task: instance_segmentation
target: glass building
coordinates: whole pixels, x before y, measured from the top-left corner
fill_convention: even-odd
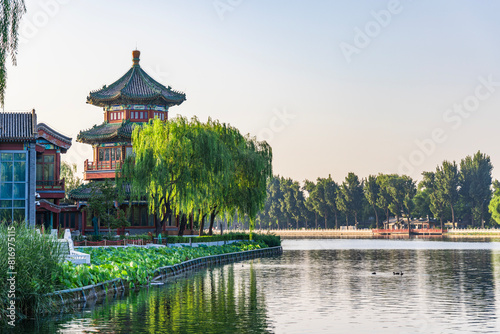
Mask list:
[[[0,222],[5,223],[10,223],[14,221],[25,221],[33,227],[35,223],[35,197],[36,175],[36,153],[35,149],[36,139],[36,116],[34,111],[30,113],[0,113]]]

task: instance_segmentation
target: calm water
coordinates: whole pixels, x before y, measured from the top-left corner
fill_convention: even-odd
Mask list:
[[[23,333],[280,333],[500,333],[500,242],[451,242],[447,241],[344,239],[317,240],[286,240],[283,244],[284,252],[282,256],[248,261],[207,269],[161,287],[152,287],[70,316],[48,319],[38,324],[26,323],[16,326],[16,331]],[[403,276],[392,275],[394,271],[403,271]]]

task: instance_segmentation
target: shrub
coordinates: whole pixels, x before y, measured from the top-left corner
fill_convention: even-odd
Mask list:
[[[0,314],[2,319],[7,319],[7,306],[10,302],[9,293],[9,286],[7,279],[11,276],[7,272],[15,272],[15,295],[16,319],[20,319],[37,314],[48,307],[48,300],[43,296],[54,290],[53,281],[61,270],[59,263],[63,255],[63,249],[60,243],[55,241],[49,235],[40,235],[36,230],[26,227],[26,223],[15,223],[11,225],[0,224],[0,262]],[[10,268],[8,263],[9,255],[14,255],[14,267]]]

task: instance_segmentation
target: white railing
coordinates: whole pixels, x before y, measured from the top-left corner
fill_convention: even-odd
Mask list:
[[[500,234],[500,228],[487,228],[483,229],[465,228],[449,228],[448,231],[448,233],[465,233],[463,234],[472,233],[496,233]]]
[[[78,264],[90,264],[90,254],[83,253],[81,252],[75,251],[73,242],[71,237],[71,233],[69,229],[65,230],[64,238],[57,241],[62,242],[66,242],[68,245],[69,250],[69,254],[67,254],[65,259],[77,265]]]

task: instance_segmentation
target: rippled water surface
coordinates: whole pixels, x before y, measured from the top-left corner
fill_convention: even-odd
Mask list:
[[[500,242],[456,242],[429,240],[399,240],[343,239],[317,240],[285,240],[283,256],[259,259],[206,269],[160,287],[145,288],[126,297],[116,299],[72,315],[46,319],[40,323],[27,322],[17,326],[16,330],[23,333],[104,333],[108,332],[119,333],[496,333],[500,332]],[[403,272],[402,276],[392,272]]]

